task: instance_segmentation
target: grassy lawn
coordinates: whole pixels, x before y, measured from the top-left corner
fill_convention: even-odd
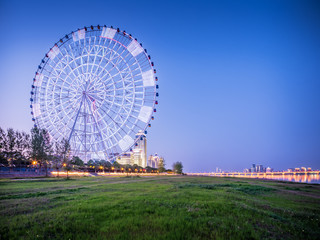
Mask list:
[[[320,185],[281,182],[253,179],[175,176],[164,177],[85,177],[68,180],[51,178],[47,179],[25,180],[4,179],[0,180],[0,239],[320,239]]]

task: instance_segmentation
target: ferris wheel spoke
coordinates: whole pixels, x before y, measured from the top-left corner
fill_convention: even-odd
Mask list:
[[[113,111],[115,110],[110,109],[110,111],[114,112],[115,114],[119,114],[120,117],[121,114],[120,113]],[[100,110],[100,109],[106,114],[107,114],[103,108],[98,109]],[[128,120],[128,118],[129,114],[124,114],[127,116],[126,120]],[[138,120],[139,119],[134,116],[130,116],[132,117]],[[137,126],[136,124],[135,126]]]
[[[81,69],[81,64],[78,64],[77,60],[78,61],[80,60],[81,62],[81,57],[78,57],[74,56],[73,60],[74,58],[73,62],[76,66],[75,67],[73,70],[77,70],[75,71],[79,74],[76,76],[74,71],[71,72],[74,74],[76,80],[77,78],[77,76],[81,76],[81,74],[79,70],[80,67]],[[69,44],[69,48],[72,52],[71,46]]]
[[[69,84],[69,87],[74,90],[76,91],[76,89],[72,86],[74,85],[67,83],[69,82],[64,81],[67,80],[60,77],[60,76],[53,72],[52,71],[52,75],[58,80],[60,79],[61,80],[63,84],[67,84],[65,83]],[[58,83],[52,83],[52,86],[54,86]]]
[[[64,115],[68,117],[65,117],[69,119],[69,121],[67,123],[68,126],[71,121],[72,121],[72,117],[75,112],[76,112],[74,108],[73,107],[73,106],[77,106],[79,104],[74,103],[76,104],[71,104],[64,106],[62,111],[66,114]]]
[[[113,67],[109,70],[108,74],[109,73],[114,69],[117,68],[117,64],[113,64]],[[114,75],[111,76],[114,77],[119,74],[121,74],[121,71],[116,71],[118,72]],[[129,67],[131,66],[126,65],[128,66],[124,69],[121,70],[123,71],[131,68]],[[99,77],[104,78],[106,74]],[[108,79],[105,80],[108,81],[111,77]]]
[[[136,70],[131,68],[137,63],[134,62],[130,65],[127,63],[130,62],[132,58],[131,55],[127,60],[124,58],[127,58],[127,56],[125,56],[120,63],[119,68],[120,73],[122,70],[123,72],[124,67],[126,67],[126,66],[131,70],[130,73],[132,73],[132,71]]]
[[[69,136],[68,141],[69,143],[72,136],[74,129],[78,119],[79,113],[80,113],[84,98],[83,96],[82,99],[80,103],[80,105],[75,118],[74,123]]]
[[[104,47],[101,48],[102,53],[101,58],[101,60],[96,64],[100,67],[103,60],[107,58],[108,51],[105,52],[103,52],[107,49],[108,50],[110,45],[112,41],[109,41],[109,42],[108,46]],[[97,72],[93,73],[96,74],[96,73]]]
[[[91,43],[90,45],[91,39],[91,37],[89,40],[89,45],[87,46],[86,47],[87,52],[86,56],[87,60],[86,68],[86,72],[89,72],[89,68],[90,56],[92,52],[92,48],[91,50],[90,48]],[[89,46],[89,50],[88,48]]]
[[[115,63],[111,60],[109,62],[114,66],[110,69],[109,69],[108,73],[109,73],[117,67],[117,65],[122,61],[119,61]],[[100,77],[103,78],[104,78],[105,75],[104,75],[102,76]],[[120,58],[122,56],[119,55],[118,57]]]
[[[115,83],[123,81],[123,79],[121,79],[116,82],[107,84],[106,86],[114,85]],[[140,71],[138,74],[132,75],[132,77],[135,77],[141,75]],[[113,76],[108,79],[105,80],[107,81],[111,79],[111,78],[116,76],[117,75],[121,73],[118,72],[117,74]],[[140,68],[137,68],[133,70],[137,70]],[[104,74],[103,78],[105,76]]]
[[[101,108],[100,108],[104,113],[111,121],[112,122],[118,127],[118,131],[121,130],[125,132],[121,127],[120,125],[119,127],[119,123],[118,123],[113,119],[115,118],[113,118],[106,112]]]
[[[102,54],[101,59],[97,65],[100,67],[101,67],[101,62],[102,64],[103,59],[107,59],[107,55],[112,53],[110,52],[112,51],[107,51],[103,56]],[[109,64],[112,64],[112,60],[109,58],[108,57],[107,63],[104,67],[103,69],[106,69]],[[96,75],[97,70],[95,73]],[[108,72],[111,70],[107,71]]]
[[[99,49],[95,55],[94,58],[93,63],[95,63],[97,58],[97,57],[101,51],[101,49]],[[98,68],[99,70],[99,65],[96,65],[96,69],[95,72],[90,72],[94,75],[95,75],[97,70]],[[102,57],[101,60],[103,59]]]

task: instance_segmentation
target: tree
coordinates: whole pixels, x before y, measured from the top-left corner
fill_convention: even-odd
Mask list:
[[[139,168],[140,168],[137,164],[133,164],[132,167],[133,168],[132,171],[136,173],[139,172]]]
[[[95,162],[93,164],[94,166],[95,172],[98,172],[101,165],[101,161],[97,159],[93,161]]]
[[[62,154],[60,142],[56,142],[55,144],[54,153],[52,157],[53,168],[56,169],[57,173],[57,177],[59,177],[59,171],[61,166],[62,160]]]
[[[152,169],[152,167],[148,166],[146,166],[146,171],[147,173],[151,173]]]
[[[113,164],[114,170],[116,171],[120,169],[121,167],[121,165],[116,161],[114,161]]]
[[[7,166],[8,164],[8,162],[6,158],[1,155],[0,156],[0,166]]]
[[[23,132],[16,131],[15,133],[16,137],[15,148],[16,153],[15,156],[15,160],[18,161],[18,165],[20,165],[23,161],[25,165],[30,156],[31,152],[31,142],[30,135],[22,131]]]
[[[183,172],[183,167],[182,162],[177,161],[177,163],[176,161],[173,165],[173,171],[178,174],[182,174]]]
[[[110,161],[105,160],[101,160],[100,163],[100,168],[101,166],[104,172],[106,168],[110,173],[110,170],[112,166],[112,163],[111,165]]]
[[[91,158],[87,163],[88,166],[93,166],[94,164],[94,162]]]
[[[6,149],[5,149],[7,160],[8,158],[9,165],[13,166],[13,161],[16,154],[15,148],[16,142],[16,136],[15,131],[11,128],[10,127],[7,131],[6,142]]]
[[[69,178],[69,171],[73,170],[72,169],[71,165],[67,163],[68,164],[64,165],[64,167],[67,172],[67,181]]]
[[[31,131],[31,158],[39,162],[40,168],[43,166],[45,167],[46,175],[47,177],[48,175],[48,159],[50,155],[52,152],[52,144],[50,143],[50,139],[49,134],[45,129],[41,129],[34,127]]]
[[[112,166],[111,162],[110,161],[106,161],[106,162],[104,166],[104,167],[108,169],[109,171],[109,173]]]
[[[124,167],[127,174],[128,177],[128,173],[132,171],[133,168],[130,164],[126,164]]]
[[[165,172],[165,163],[163,158],[160,158],[158,165],[158,170],[160,173]]]
[[[110,162],[111,161],[101,160],[101,165],[105,167],[105,168],[109,168],[113,166],[112,165]]]
[[[16,131],[11,128],[9,128],[6,133],[1,127],[0,130],[0,157],[4,162],[8,162],[8,164],[12,166],[17,162],[19,166],[23,161],[25,163],[28,158],[29,158],[31,150],[30,149],[30,135],[23,132]]]
[[[6,141],[6,134],[4,130],[0,127],[0,150],[1,154],[5,149]]]
[[[83,166],[84,164],[84,162],[77,156],[73,156],[70,162],[72,164],[78,166]]]
[[[58,178],[59,176],[59,171],[65,161],[65,154],[66,156],[68,149],[68,145],[67,147],[66,145],[67,140],[64,137],[63,139],[55,143],[55,150],[53,155],[52,158],[53,167],[57,170],[58,174]],[[67,148],[66,150],[66,146]]]
[[[1,163],[4,164],[8,164],[7,158],[6,155],[6,147],[7,143],[6,138],[6,134],[4,130],[0,127],[0,155]]]
[[[6,134],[4,130],[0,127],[0,163],[3,165],[7,165],[8,163],[5,153],[6,143]]]
[[[71,170],[70,157],[70,153],[71,147],[69,141],[67,139],[63,138],[61,141],[60,146],[61,146],[62,162],[63,166],[67,172],[67,179],[69,179],[69,171]]]
[[[93,160],[94,159],[91,159],[87,162],[87,166],[92,167],[94,168],[95,174],[99,168],[105,164],[104,161],[101,161],[97,159]]]

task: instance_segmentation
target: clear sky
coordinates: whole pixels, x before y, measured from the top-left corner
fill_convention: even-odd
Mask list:
[[[242,170],[254,163],[272,167],[276,170],[302,166],[320,169],[320,2],[307,0],[295,1],[270,0],[262,1],[121,1],[68,1],[54,0],[31,1],[0,0],[0,127],[5,128],[11,127],[28,132],[32,126],[29,103],[32,80],[37,67],[47,51],[65,34],[82,27],[96,24],[118,27],[136,37],[148,51],[155,63],[159,80],[160,92],[158,110],[148,134],[148,154],[158,153],[164,157],[168,168],[176,161],[182,161],[186,172],[212,171],[217,167],[227,170]]]

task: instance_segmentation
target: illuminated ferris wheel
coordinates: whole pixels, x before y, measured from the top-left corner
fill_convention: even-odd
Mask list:
[[[156,111],[155,107],[158,89],[156,71],[147,52],[138,41],[124,31],[100,25],[83,28],[67,34],[56,43],[45,56],[38,67],[33,82],[31,94],[31,111],[36,127],[47,129],[53,141],[57,142],[64,138],[69,140],[73,155],[77,155],[86,161],[90,159],[104,159],[112,161],[120,154],[129,150],[137,140],[135,136],[141,130],[146,131],[147,127],[151,126],[150,121]]]

